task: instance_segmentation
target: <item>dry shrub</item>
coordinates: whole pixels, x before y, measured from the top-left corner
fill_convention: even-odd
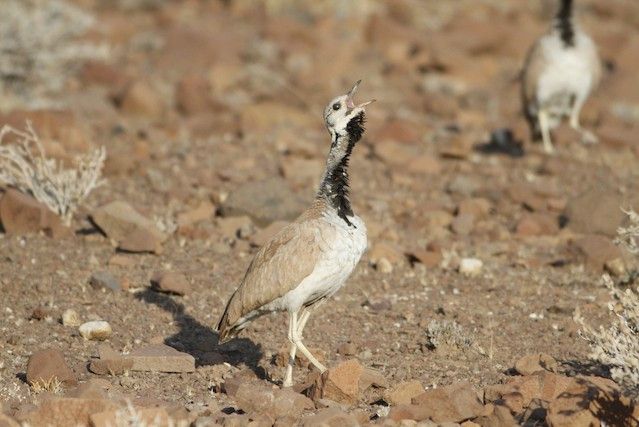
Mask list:
[[[616,286],[607,274],[603,278],[603,283],[608,288],[613,299],[608,305],[608,309],[614,314],[614,319],[611,325],[594,328],[588,325],[578,311],[575,316],[575,320],[581,325],[580,335],[589,342],[592,351],[590,355],[594,360],[610,367],[612,378],[623,388],[626,393],[634,398],[639,397],[639,288],[623,290]],[[639,215],[633,211],[628,211],[630,225],[618,229],[618,242],[627,248],[630,252],[635,254],[639,253],[636,240],[639,235]]]
[[[99,148],[90,153],[76,157],[73,162],[75,167],[67,169],[59,162],[54,159],[46,158],[42,145],[37,135],[28,122],[25,132],[6,125],[0,129],[0,184],[12,186],[25,193],[30,194],[60,216],[65,225],[70,225],[73,215],[82,204],[90,192],[104,183],[101,176],[106,154],[104,147]]]
[[[0,94],[3,98],[4,108],[13,107],[37,108],[50,106],[52,96],[62,90],[68,78],[86,59],[105,58],[108,53],[107,46],[78,41],[78,37],[85,33],[95,22],[92,16],[74,5],[62,0],[3,0],[0,16]]]

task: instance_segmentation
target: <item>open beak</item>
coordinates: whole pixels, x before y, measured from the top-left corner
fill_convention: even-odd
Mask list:
[[[347,97],[346,104],[348,109],[360,108],[368,105],[376,101],[375,100],[375,99],[362,103],[358,105],[355,104],[353,99],[356,92],[362,80],[358,80],[352,88],[347,95]]]

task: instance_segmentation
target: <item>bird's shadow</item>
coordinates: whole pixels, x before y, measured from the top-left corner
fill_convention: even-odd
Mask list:
[[[195,358],[196,366],[204,366],[220,364],[225,362],[235,366],[245,365],[253,371],[259,379],[268,379],[265,370],[257,365],[263,356],[261,346],[246,338],[237,338],[227,344],[220,346],[218,333],[213,330],[213,325],[208,326],[203,324],[186,312],[183,304],[174,300],[171,296],[148,289],[136,294],[136,298],[147,303],[155,305],[172,314],[174,320],[179,328],[177,333],[164,339],[165,344],[191,355]]]

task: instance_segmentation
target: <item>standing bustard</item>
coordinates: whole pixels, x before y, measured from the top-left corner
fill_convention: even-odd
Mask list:
[[[533,141],[542,138],[545,151],[551,153],[553,149],[550,132],[566,117],[570,116],[570,126],[581,134],[582,143],[596,143],[597,139],[595,135],[581,127],[579,118],[581,109],[590,93],[598,84],[601,77],[601,65],[594,41],[574,23],[573,10],[573,0],[560,0],[560,5],[551,28],[547,33],[537,40],[528,53],[524,67],[522,79],[522,92],[523,110],[530,127]]]
[[[284,228],[259,250],[252,261],[241,283],[230,298],[218,325],[220,344],[234,337],[254,319],[264,314],[277,311],[287,311],[289,316],[288,338],[290,342],[289,359],[283,386],[292,386],[292,370],[297,348],[323,373],[326,369],[309,351],[302,342],[302,332],[314,306],[339,290],[350,275],[367,247],[366,229],[362,220],[352,212],[348,190],[348,163],[352,150],[364,133],[365,112],[364,107],[374,101],[355,105],[353,98],[360,82],[359,80],[348,93],[332,100],[324,110],[325,124],[331,136],[331,145],[319,190],[313,204],[293,222]]]

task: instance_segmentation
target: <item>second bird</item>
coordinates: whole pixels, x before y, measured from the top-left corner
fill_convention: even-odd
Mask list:
[[[302,333],[312,309],[339,290],[353,271],[367,247],[366,229],[362,220],[353,212],[349,198],[348,164],[352,151],[364,132],[365,112],[364,107],[374,101],[356,105],[353,98],[361,82],[357,82],[349,92],[332,100],[324,111],[325,124],[331,136],[331,144],[325,169],[315,201],[300,217],[283,229],[258,251],[251,263],[241,283],[229,300],[218,326],[220,342],[224,342],[234,337],[253,320],[261,315],[277,311],[287,311],[289,318],[288,338],[290,342],[289,359],[283,386],[291,386],[293,365],[297,349],[301,351],[320,372],[327,370],[308,350],[302,342]]]
[[[552,152],[553,148],[550,131],[558,125],[564,117],[569,117],[571,127],[579,132],[583,143],[594,143],[598,141],[595,135],[581,127],[579,118],[581,110],[591,91],[598,85],[601,75],[601,65],[594,42],[575,22],[573,7],[573,0],[560,0],[559,8],[550,30],[533,45],[527,56],[522,78],[522,96],[524,113],[529,123],[534,141],[542,138],[545,151]]]

